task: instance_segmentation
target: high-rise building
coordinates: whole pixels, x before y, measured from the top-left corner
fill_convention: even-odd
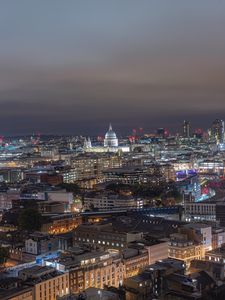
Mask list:
[[[183,137],[186,138],[190,138],[190,122],[185,120],[184,119],[183,126]]]
[[[217,119],[212,123],[211,130],[211,136],[212,140],[216,141],[217,144],[221,144],[224,143],[224,121],[219,119]]]

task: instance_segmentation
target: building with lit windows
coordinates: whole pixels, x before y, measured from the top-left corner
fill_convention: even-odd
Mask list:
[[[103,146],[92,146],[90,139],[86,140],[85,141],[84,146],[83,148],[85,152],[130,152],[130,147],[127,145],[121,145],[120,147],[116,133],[113,131],[112,126],[110,123],[109,128],[105,135],[104,142]]]
[[[129,278],[129,277],[137,275],[142,270],[147,266],[149,265],[149,257],[147,249],[145,249],[144,247],[139,249],[135,248],[127,248],[122,251],[122,260],[125,267],[125,278]]]
[[[202,259],[204,256],[204,248],[202,244],[188,239],[187,235],[178,233],[176,234],[172,234],[169,243],[169,251],[168,249],[169,257],[172,258],[182,260],[185,264],[187,268],[188,269],[189,269],[191,261],[194,259]]]
[[[18,274],[19,279],[23,280],[23,282],[28,284],[33,287],[33,299],[38,300],[45,300],[47,299],[56,300],[57,296],[61,296],[69,294],[69,272],[61,272],[52,267],[42,266],[35,265],[29,268],[22,269]]]
[[[184,213],[186,221],[193,221],[191,220],[198,221],[203,221],[201,220],[210,221],[216,221],[216,203],[206,202],[202,202],[204,201],[200,202],[185,202],[184,205]]]
[[[183,137],[186,138],[190,138],[190,122],[185,120],[184,119],[183,126]]]
[[[78,247],[75,247],[64,253],[57,259],[46,261],[46,265],[51,265],[58,270],[62,270],[69,273],[70,291],[72,293],[77,293],[91,287],[95,287],[101,289],[106,285],[111,286],[118,287],[123,281],[125,274],[125,268],[123,263],[121,257],[118,252],[106,251],[94,251],[84,250]]]
[[[89,243],[95,245],[104,249],[118,249],[118,250],[126,248],[130,242],[142,239],[144,233],[135,231],[127,232],[120,232],[113,230],[113,227],[109,224],[104,225],[98,224],[92,224],[86,223],[88,224],[82,224],[78,226],[74,232],[74,243],[82,244]]]
[[[210,131],[210,135],[212,140],[214,141],[218,144],[223,144],[224,142],[224,121],[219,119],[216,119],[212,124]]]
[[[210,251],[206,252],[205,256],[205,260],[214,262],[221,263],[225,264],[225,244],[222,244],[220,248],[217,248]]]
[[[98,195],[95,197],[84,197],[83,202],[84,203],[83,208],[85,209],[98,208],[102,210],[102,209],[106,209],[127,208],[142,208],[144,204],[144,203],[143,199],[135,198],[131,196],[123,196],[115,194],[111,195],[101,195],[103,196]]]

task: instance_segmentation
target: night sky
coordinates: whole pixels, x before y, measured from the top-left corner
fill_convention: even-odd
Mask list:
[[[225,0],[112,0],[0,0],[0,135],[27,134],[38,131],[42,133],[103,134],[108,127],[108,123],[112,122],[117,133],[127,133],[136,127],[144,127],[147,132],[160,126],[175,129],[182,123],[183,119],[189,119],[194,126],[207,128],[215,118],[225,118]]]

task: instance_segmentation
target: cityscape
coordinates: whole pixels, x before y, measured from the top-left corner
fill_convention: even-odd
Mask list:
[[[127,1],[74,1],[37,1],[21,0],[17,2],[3,1],[0,5],[0,238],[0,300],[206,300],[225,299],[225,100],[224,80],[225,76],[224,53],[225,3],[221,1],[187,1]]]

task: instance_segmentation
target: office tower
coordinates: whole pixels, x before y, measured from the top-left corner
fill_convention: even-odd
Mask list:
[[[212,123],[211,132],[211,136],[212,140],[216,141],[217,144],[221,144],[224,143],[224,121],[219,119],[217,119]]]
[[[186,138],[190,138],[190,122],[185,120],[184,119],[183,126],[183,137]]]

